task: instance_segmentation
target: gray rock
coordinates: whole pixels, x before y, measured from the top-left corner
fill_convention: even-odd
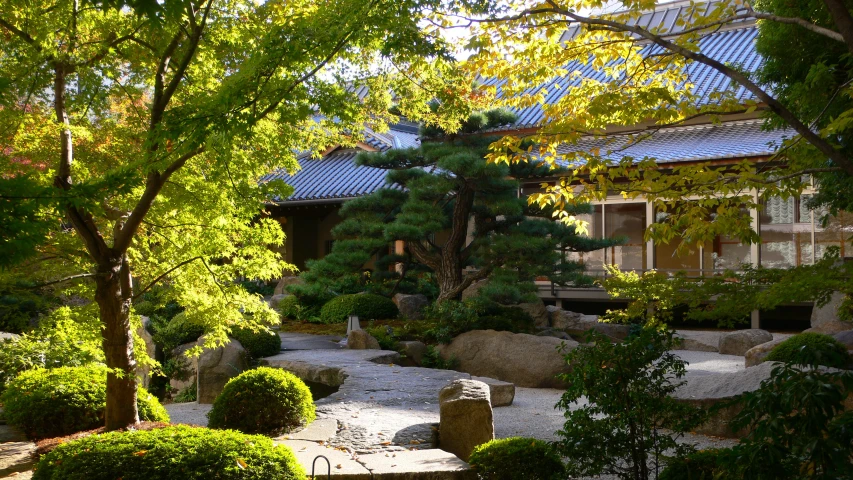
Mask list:
[[[248,368],[247,355],[240,342],[235,339],[230,339],[230,343],[218,348],[204,350],[197,360],[198,365],[197,386],[198,403],[203,404],[212,403],[230,379],[240,374]],[[205,336],[199,339],[199,345],[203,345]]]
[[[764,330],[758,329],[746,329],[723,334],[720,338],[718,348],[719,353],[723,354],[732,355],[744,356],[749,349],[759,345],[773,340],[773,335]]]
[[[421,294],[410,295],[399,293],[393,297],[393,301],[397,306],[400,313],[404,318],[411,320],[419,320],[423,318],[423,310],[429,303],[426,297]]]
[[[570,331],[583,332],[593,328],[597,321],[586,318],[581,314],[579,313],[563,310],[558,308],[551,311],[550,314],[550,323],[553,328],[561,330]]]
[[[833,335],[836,340],[845,345],[848,351],[853,351],[853,330],[848,330],[840,332]]]
[[[147,330],[146,327],[150,321],[148,317],[142,316],[142,325],[135,331],[145,344],[146,352],[150,359],[155,359],[156,353],[156,346],[152,336]],[[142,386],[148,389],[151,378],[150,371],[152,366],[145,365],[137,368],[137,376],[139,376]]]
[[[533,319],[535,327],[539,328],[543,327],[547,327],[551,324],[549,319],[550,315],[546,307],[541,299],[537,299],[535,302],[523,303],[514,306],[521,309]]]
[[[455,358],[458,362],[457,370],[473,375],[493,378],[513,383],[518,386],[540,388],[563,388],[563,384],[556,376],[569,370],[567,365],[558,349],[564,344],[568,350],[574,348],[579,344],[572,340],[563,340],[551,337],[486,330],[474,330],[458,336],[448,345],[441,347],[440,354],[444,359]]]
[[[494,439],[494,428],[492,410],[488,385],[480,381],[460,379],[452,382],[441,390],[439,394],[440,421],[439,434],[439,447],[443,450],[454,454],[466,462],[475,447]]]
[[[776,345],[777,345],[786,339],[781,338],[779,339],[764,343],[751,348],[745,353],[745,368],[753,367],[762,363]]]
[[[16,334],[4,332],[0,332],[0,343],[4,342],[5,340],[9,340],[13,341],[17,340],[21,337],[20,336]]]
[[[268,302],[271,308],[277,311],[282,300],[291,295],[283,292],[283,294],[276,294],[272,296]]]
[[[628,336],[630,332],[630,326],[628,325],[609,323],[605,323],[597,322],[593,328],[598,332],[608,336],[613,340],[624,341]]]
[[[486,377],[471,376],[472,380],[480,381],[488,385],[490,393],[490,399],[492,407],[499,407],[512,405],[515,395],[515,385],[511,383],[498,380]]]
[[[484,279],[473,283],[462,292],[461,297],[463,301],[478,295],[480,290],[487,284],[488,280]]]
[[[708,344],[696,339],[684,337],[676,336],[679,340],[679,344],[675,350],[695,351],[706,352],[718,352],[718,347]]]
[[[189,358],[185,354],[189,349],[197,346],[198,342],[190,342],[176,347],[172,352],[172,356],[176,362],[181,363],[182,367],[180,372],[170,379],[170,386],[173,390],[178,391],[184,390],[197,382],[198,362],[198,357]]]
[[[853,327],[853,323],[839,320],[833,320],[829,321],[823,322],[818,325],[805,330],[803,331],[806,332],[819,333],[831,335],[849,330]]]
[[[287,293],[286,288],[288,286],[296,284],[302,284],[305,282],[297,275],[290,275],[284,277],[280,279],[274,290],[274,295],[277,295]]]
[[[400,341],[397,345],[400,353],[410,359],[411,359],[415,366],[422,366],[423,357],[427,351],[427,345],[419,341]]]
[[[537,336],[546,336],[558,338],[563,339],[571,339],[570,335],[564,331],[558,330],[548,327],[536,333]]]
[[[369,350],[377,350],[381,349],[378,341],[364,330],[352,330],[347,337],[347,348],[351,349],[362,350],[368,349]]]
[[[845,297],[844,293],[838,292],[834,292],[831,296],[829,302],[822,307],[815,306],[812,311],[810,321],[811,328],[818,328],[825,324],[839,321],[838,320],[838,310]],[[818,333],[831,333],[819,329]]]
[[[676,400],[706,409],[710,408],[718,404],[727,402],[744,393],[757,390],[760,386],[761,382],[770,377],[771,371],[777,362],[764,362],[752,368],[730,373],[722,373],[690,377],[686,379],[685,383],[674,392],[673,396]],[[714,409],[712,415],[707,422],[696,429],[696,433],[730,438],[743,436],[746,432],[734,432],[730,427],[730,422],[742,409],[741,405],[735,404],[722,409]]]

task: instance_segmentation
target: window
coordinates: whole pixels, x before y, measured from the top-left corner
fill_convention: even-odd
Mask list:
[[[760,247],[760,262],[763,267],[774,268],[784,268],[813,263],[812,240],[812,214],[806,207],[807,195],[798,199],[774,197],[767,200],[759,216],[761,242]]]

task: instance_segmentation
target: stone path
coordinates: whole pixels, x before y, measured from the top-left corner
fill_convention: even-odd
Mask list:
[[[346,348],[340,343],[345,337],[333,335],[315,335],[291,332],[280,332],[279,335],[282,340],[282,351],[301,350],[336,350]]]
[[[23,433],[14,428],[4,424],[0,424],[0,478],[6,479],[6,478],[18,480],[29,479],[32,477],[32,471],[35,461],[34,455],[36,448],[34,443],[27,441]]]

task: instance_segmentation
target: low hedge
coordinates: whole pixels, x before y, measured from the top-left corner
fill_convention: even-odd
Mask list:
[[[513,437],[504,439],[496,439],[476,447],[469,458],[469,463],[480,479],[487,480],[557,480],[566,478],[565,468],[560,456],[550,443],[533,438],[519,437]]]
[[[695,452],[682,458],[677,458],[670,460],[666,467],[660,473],[658,480],[712,480],[716,478],[720,478],[721,469],[719,465],[719,460],[722,450],[716,449],[708,449]]]
[[[810,365],[820,365],[837,368],[846,368],[851,359],[845,346],[829,335],[807,332],[792,336],[774,347],[764,360]]]
[[[248,435],[233,431],[184,426],[171,426],[165,428],[142,431],[112,432],[94,435],[60,445],[40,459],[33,476],[34,480],[163,480],[180,478],[186,480],[216,479],[221,480],[304,480],[305,473],[290,449],[282,445],[275,446],[271,439],[262,436]]]
[[[0,398],[0,403],[4,403],[4,414],[7,422],[19,428],[30,438],[46,438],[66,435],[103,426],[105,421],[107,367],[91,366],[28,370],[14,379]],[[140,386],[137,395],[137,404],[140,420],[146,421],[169,422],[169,415],[157,399]]]
[[[291,373],[281,369],[265,367],[260,367],[243,373],[228,381],[220,395],[215,399],[211,410],[208,415],[210,427],[234,429],[247,433],[274,433],[291,430],[296,427],[312,422],[315,418],[315,407],[311,392],[304,382]]]
[[[330,300],[320,309],[320,318],[323,323],[345,323],[349,315],[357,315],[360,320],[368,320],[391,319],[396,318],[399,314],[397,307],[391,299],[377,294],[363,294],[341,295]]]
[[[281,352],[281,337],[274,332],[263,330],[253,331],[247,328],[237,328],[232,331],[232,335],[239,342],[252,358],[257,359],[270,356],[275,355]]]

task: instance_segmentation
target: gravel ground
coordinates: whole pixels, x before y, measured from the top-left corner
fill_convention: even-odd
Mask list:
[[[206,426],[208,423],[207,414],[213,406],[209,404],[199,404],[196,402],[189,402],[187,403],[175,403],[164,405],[167,411],[173,424],[182,424]]]

